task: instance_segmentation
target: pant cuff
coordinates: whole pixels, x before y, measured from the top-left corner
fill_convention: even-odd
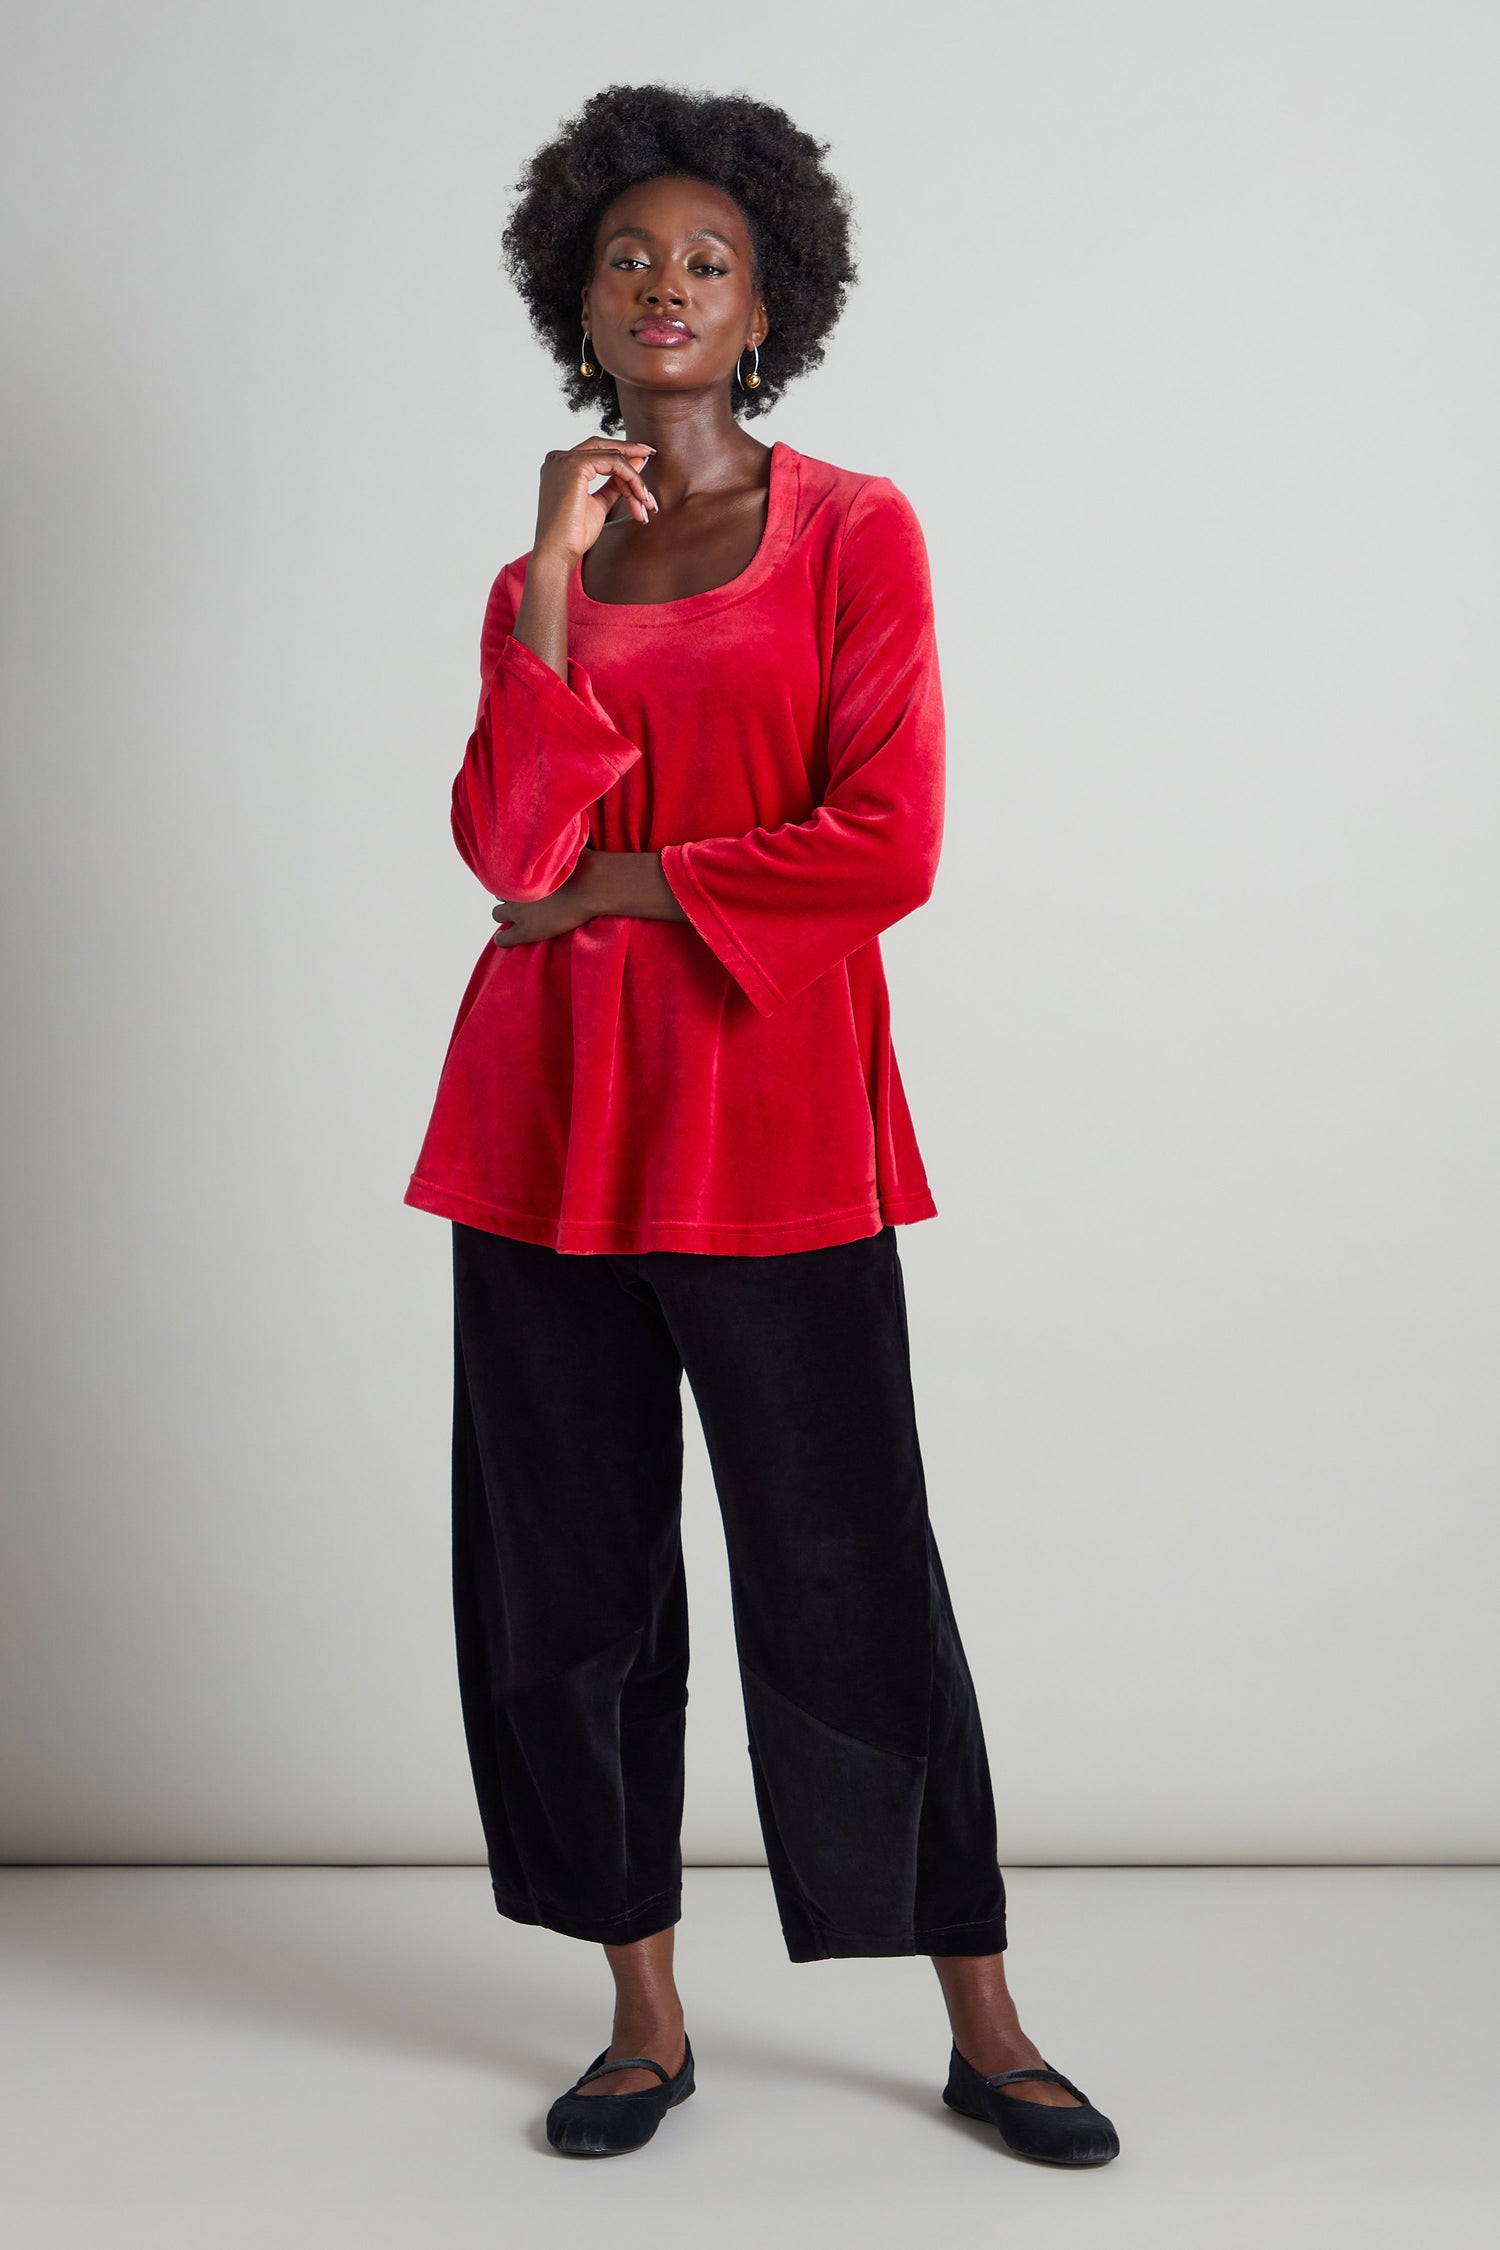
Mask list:
[[[498,1913],[516,1922],[541,1927],[587,1942],[614,1944],[633,1943],[673,1925],[681,1919],[682,1899],[680,1886],[658,1893],[615,1915],[580,1917],[543,1902],[503,1892],[497,1886],[493,1892]]]
[[[835,1958],[878,1958],[931,1954],[981,1955],[1007,1949],[1006,1918],[1002,1915],[980,1921],[924,1929],[902,1935],[821,1930],[782,1924],[782,1933],[790,1961],[799,1962]]]

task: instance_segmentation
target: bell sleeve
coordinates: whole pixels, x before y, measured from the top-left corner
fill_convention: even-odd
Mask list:
[[[845,522],[839,553],[828,701],[827,786],[817,809],[805,819],[667,846],[660,855],[664,876],[697,932],[764,1016],[928,899],[934,884],[942,843],[945,791],[945,727],[928,560],[921,527],[911,504],[889,478],[873,477],[860,487]]]
[[[516,605],[512,566],[494,582],[481,635],[481,693],[476,723],[453,786],[451,820],[453,838],[463,860],[496,900],[535,901],[556,891],[575,869],[589,832],[588,810],[644,753],[619,732],[599,703],[585,668],[570,659],[566,681],[513,634]]]

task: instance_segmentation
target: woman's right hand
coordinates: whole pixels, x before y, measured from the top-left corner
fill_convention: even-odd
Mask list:
[[[644,443],[593,435],[569,449],[548,451],[541,470],[537,522],[533,553],[564,557],[575,566],[597,539],[620,494],[624,494],[636,519],[645,524],[658,507],[640,472],[656,449]],[[602,475],[609,479],[597,492],[590,492],[590,483]]]

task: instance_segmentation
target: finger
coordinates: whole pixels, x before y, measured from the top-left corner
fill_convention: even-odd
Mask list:
[[[622,488],[635,487],[646,504],[653,507],[655,503],[639,475],[656,450],[651,447],[638,445],[627,452],[621,449],[599,446],[576,457],[576,465],[589,480],[606,476],[616,476],[621,480]]]
[[[653,496],[646,490],[627,483],[623,478],[616,478],[617,482],[624,493],[633,515],[642,524],[648,524],[656,507]]]
[[[632,511],[644,524],[658,509],[658,501],[639,475],[624,465],[620,465],[607,472],[633,507]]]
[[[640,441],[626,441],[595,437],[583,441],[569,452],[567,457],[574,460],[612,458],[627,460],[634,465],[641,465],[655,453],[656,448]]]
[[[621,468],[615,471],[616,477],[623,483],[627,481],[630,489],[634,490],[646,505],[655,510],[658,505],[656,497],[638,472]]]
[[[613,473],[596,489],[590,491],[589,498],[605,503],[606,521],[616,500],[621,497],[625,499],[634,518],[644,524],[658,511],[658,504],[649,490],[630,480],[625,473]]]
[[[624,452],[605,450],[573,456],[574,464],[588,478],[618,473],[636,478],[655,448],[646,448],[638,460],[632,461]]]
[[[588,447],[608,447],[624,452],[635,452],[649,455],[657,449],[645,441],[633,441],[598,432],[590,434],[571,450],[576,452]]]

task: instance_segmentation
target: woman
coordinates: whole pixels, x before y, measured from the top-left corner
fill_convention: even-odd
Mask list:
[[[464,1718],[498,1910],[602,1946],[616,1985],[612,2042],[548,2112],[550,2144],[575,2155],[638,2148],[695,2083],[675,1977],[688,1645],[680,1529],[683,1371],[702,1417],[726,1534],[753,1783],[789,1958],[931,1954],[953,2032],[945,2099],[1019,2152],[1073,2165],[1108,2161],[1115,2131],[1022,2032],[1004,1982],[1005,1900],[981,1721],[926,1507],[895,1226],[936,1215],[891,1044],[878,934],[930,895],[943,821],[943,721],[926,556],[914,510],[888,478],[843,470],[744,429],[820,358],[853,276],[848,204],[815,143],[774,106],[655,85],[598,93],[530,163],[504,242],[534,326],[603,431],[544,457],[533,545],[495,580],[483,628],[479,716],[452,794],[452,831],[499,924],[464,993],[407,1202],[452,1222],[455,1284],[454,1566]]]

